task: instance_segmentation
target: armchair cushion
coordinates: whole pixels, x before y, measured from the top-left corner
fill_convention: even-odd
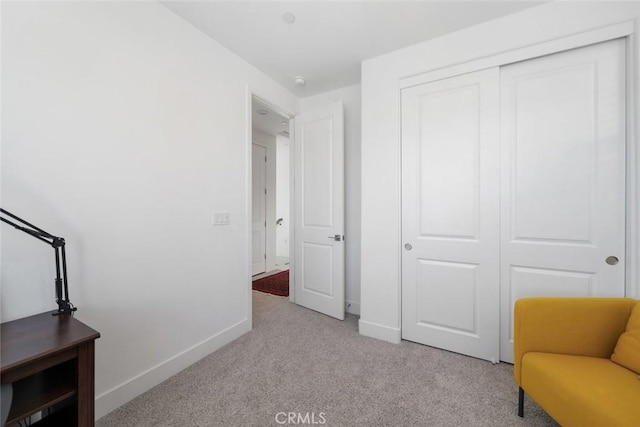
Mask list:
[[[619,338],[611,358],[614,362],[640,375],[640,303],[636,303],[627,323],[625,331]]]
[[[546,353],[531,352],[524,355],[523,360],[527,368],[522,372],[523,381],[527,386],[527,393],[561,425],[572,426],[587,426],[640,425],[640,413],[637,408],[640,397],[640,391],[638,375],[604,358]]]

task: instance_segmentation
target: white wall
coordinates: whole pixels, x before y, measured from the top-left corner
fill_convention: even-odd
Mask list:
[[[266,187],[267,191],[266,200],[266,253],[266,272],[274,270],[276,266],[276,228],[275,223],[276,219],[276,137],[260,131],[256,129],[252,129],[252,135],[253,143],[260,145],[266,148],[267,161],[266,162]]]
[[[96,412],[99,417],[247,331],[251,329],[249,233],[250,225],[250,136],[249,132],[250,90],[295,113],[296,97],[156,2],[2,2],[2,123],[1,206],[67,240],[71,300],[79,307],[77,317],[102,333],[96,347]],[[3,225],[1,316],[3,322],[54,308],[52,250],[31,237]],[[211,227],[213,211],[230,211],[230,226]]]
[[[345,221],[346,269],[346,296],[347,312],[356,314],[360,314],[360,196],[361,190],[360,179],[361,103],[361,85],[354,85],[309,97],[300,100],[300,110],[325,107],[328,103],[342,100],[344,108],[345,150],[345,210],[346,217]]]
[[[362,209],[361,308],[360,333],[394,342],[400,342],[401,309],[400,286],[400,134],[399,79],[575,34],[609,25],[640,18],[640,2],[611,3],[607,2],[554,2],[441,37],[363,62],[362,67]],[[634,36],[634,62],[630,67],[635,87],[632,99],[638,106],[638,59],[640,55],[639,44]],[[628,262],[639,263],[637,248],[630,248]],[[638,279],[632,278],[632,297],[640,297]],[[637,234],[640,226],[636,217],[631,224],[632,232]],[[638,149],[628,154],[639,164]],[[637,129],[640,108],[636,110],[634,121]],[[631,202],[640,208],[637,199]]]
[[[289,144],[289,138],[282,135],[276,135],[276,219],[283,218],[282,224],[276,227],[276,257],[289,257],[289,247],[290,243],[289,239],[290,231],[290,172],[291,166]]]

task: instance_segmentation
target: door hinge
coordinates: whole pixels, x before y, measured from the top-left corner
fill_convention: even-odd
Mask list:
[[[267,194],[267,190],[265,187],[264,194],[266,195]]]
[[[266,162],[267,162],[267,158],[266,155],[264,159],[265,161]]]

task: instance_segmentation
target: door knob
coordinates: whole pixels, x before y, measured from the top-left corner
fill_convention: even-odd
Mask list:
[[[406,243],[404,246],[406,250],[410,251],[411,249],[412,251],[412,245],[410,243]]]
[[[610,256],[606,258],[605,262],[610,265],[614,265],[618,264],[619,260],[617,257],[613,256]]]
[[[341,241],[341,235],[337,234],[333,236],[329,236],[328,238],[338,242]]]

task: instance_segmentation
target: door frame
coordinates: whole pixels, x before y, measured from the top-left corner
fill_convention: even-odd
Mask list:
[[[635,21],[625,21],[616,24],[537,44],[434,70],[399,78],[397,92],[399,99],[403,89],[484,69],[503,66],[518,62],[612,40],[624,38],[626,46],[626,127],[627,131],[626,144],[626,158],[625,239],[625,259],[630,261],[625,262],[625,296],[640,298],[640,215],[640,144],[637,140],[638,132],[636,123],[638,111],[636,93],[639,83],[634,76],[638,71],[636,67],[638,42],[635,27]],[[402,267],[398,272],[400,297],[399,302],[399,337],[402,333]],[[402,156],[399,157],[398,179],[401,195],[402,189]],[[402,245],[398,245],[397,255],[401,267],[403,254]],[[402,237],[402,222],[400,219],[398,226],[398,236]],[[398,203],[398,217],[402,219],[402,204]],[[399,134],[400,150],[402,149],[402,140]]]
[[[245,201],[246,210],[245,221],[246,238],[245,245],[246,260],[245,265],[245,272],[246,304],[247,319],[250,320],[251,329],[253,316],[252,309],[252,211],[252,168],[253,120],[252,101],[254,97],[275,112],[289,119],[289,153],[290,181],[289,185],[290,213],[289,230],[290,234],[289,289],[289,300],[294,303],[294,288],[293,275],[295,266],[293,259],[294,225],[294,179],[293,174],[295,146],[294,141],[294,122],[295,114],[271,101],[257,90],[247,84],[245,100],[246,115],[245,138],[245,148],[246,152],[245,163],[247,186]]]

